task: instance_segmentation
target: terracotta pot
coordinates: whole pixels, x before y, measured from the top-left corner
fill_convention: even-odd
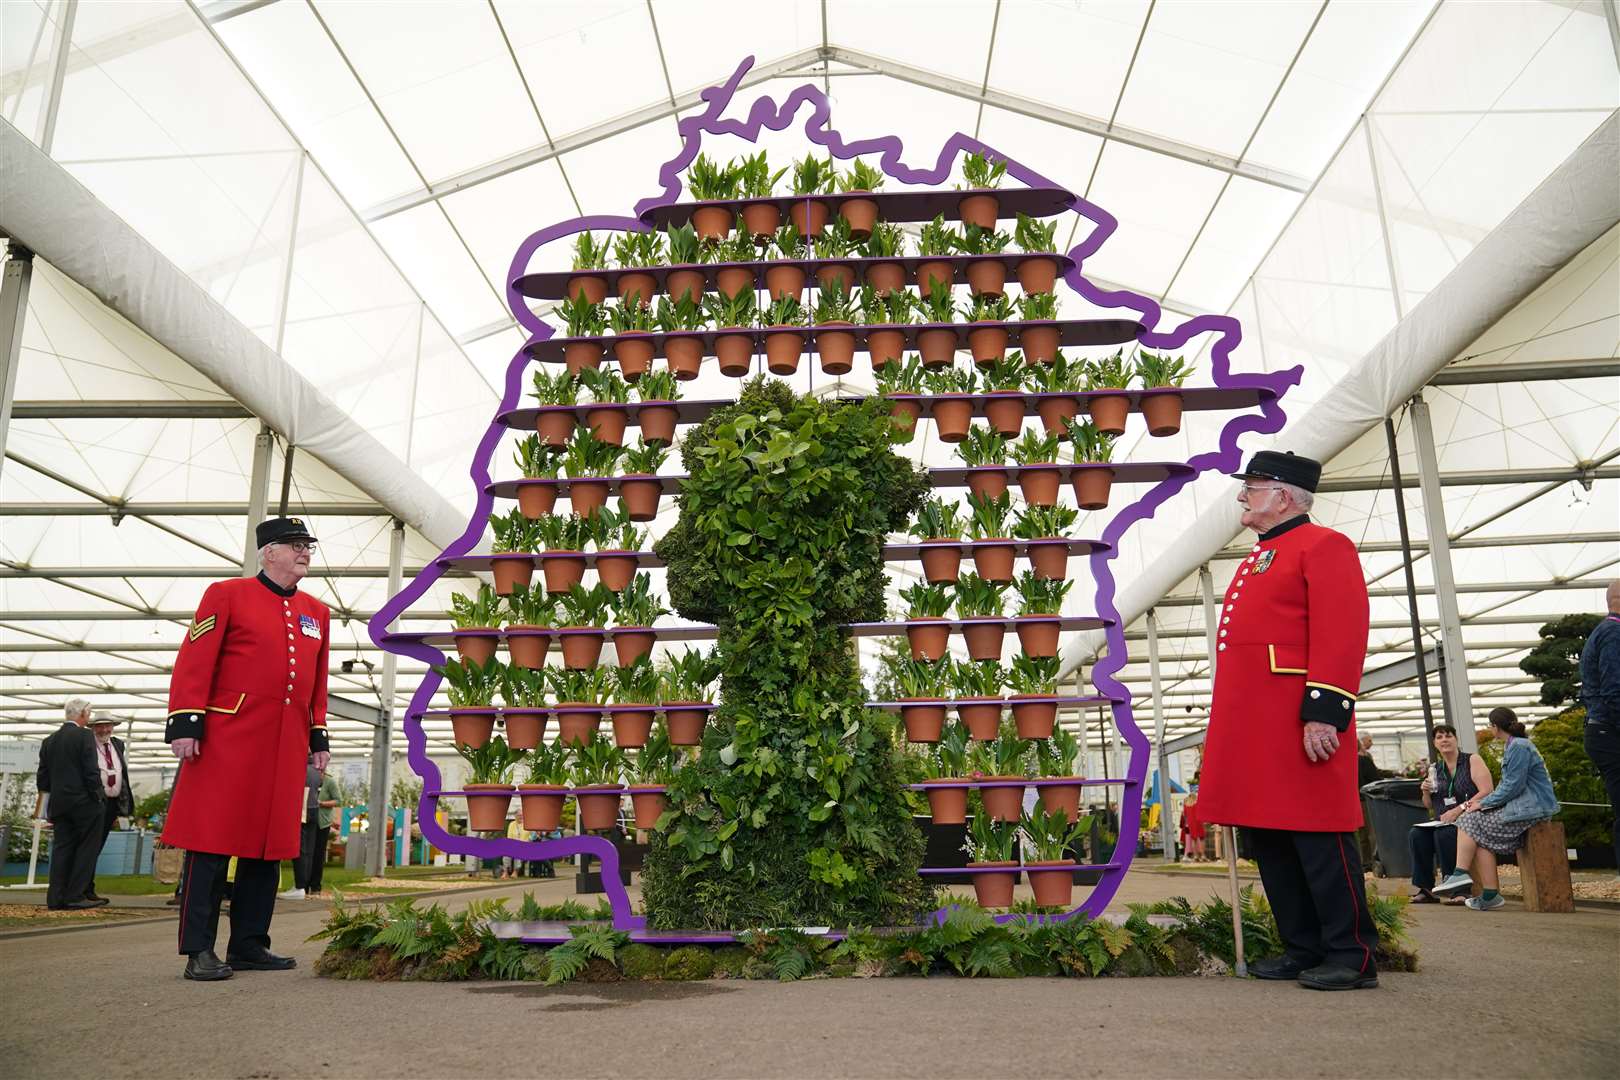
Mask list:
[[[949,290],[955,283],[955,268],[951,262],[941,259],[931,259],[917,264],[916,271],[916,281],[920,296],[925,298],[931,294],[935,282],[941,283]]]
[[[877,218],[878,207],[876,201],[871,199],[858,198],[843,201],[839,207],[840,216],[848,223],[851,236],[858,241],[863,241],[870,237]]]
[[[994,229],[997,223],[999,208],[999,197],[993,194],[976,194],[963,197],[959,203],[958,209],[959,219],[965,224],[970,224],[986,229]]]
[[[605,277],[594,274],[583,274],[570,277],[565,290],[567,298],[573,300],[582,294],[589,303],[598,304],[605,302],[607,294],[607,283]]]
[[[538,413],[536,419],[536,429],[542,444],[557,447],[565,446],[572,436],[577,423],[577,416],[572,406],[548,408]]]
[[[924,368],[935,369],[950,366],[954,361],[957,344],[956,332],[952,329],[940,327],[922,330],[918,336],[918,348]]]
[[[468,829],[472,832],[505,832],[507,813],[515,790],[511,785],[489,784],[464,784],[468,816]]]
[[[578,805],[578,815],[581,828],[586,831],[602,831],[614,828],[617,824],[623,787],[616,785],[602,785],[577,788],[574,792]]]
[[[1072,825],[1079,817],[1079,805],[1083,789],[1078,782],[1081,778],[1075,777],[1075,784],[1043,784],[1038,789],[1040,803],[1049,813],[1061,811]]]
[[[450,708],[450,715],[453,742],[457,745],[475,749],[486,745],[492,736],[496,719],[496,712],[493,708],[473,709]]]
[[[557,704],[557,712],[559,741],[566,745],[578,745],[589,741],[591,737],[599,731],[602,713],[599,706],[589,703],[570,702]]]
[[[491,571],[496,595],[509,596],[516,585],[521,583],[526,587],[532,578],[534,563],[533,559],[501,557],[492,560]]]
[[[529,710],[503,713],[506,730],[506,740],[510,748],[517,750],[532,750],[539,745],[543,737],[548,717],[543,710]]]
[[[1004,324],[977,324],[968,333],[969,348],[974,362],[982,366],[1000,362],[1005,356],[1009,334]]]
[[[902,698],[901,713],[908,741],[915,743],[937,743],[940,738],[946,711],[946,702],[941,699],[920,699]]]
[[[612,592],[620,592],[633,580],[638,564],[638,556],[634,553],[610,552],[599,552],[594,560],[598,580]]]
[[[882,262],[869,265],[865,272],[866,283],[880,296],[887,296],[894,291],[904,289],[906,281],[904,266],[899,263]]]
[[[857,274],[855,268],[846,263],[841,262],[821,266],[816,270],[815,275],[819,289],[826,292],[836,292],[842,295],[847,295],[852,286]]]
[[[519,785],[517,789],[523,824],[526,829],[544,833],[560,828],[562,810],[567,791],[566,787],[550,785]]]
[[[619,299],[627,303],[634,294],[642,303],[650,304],[657,294],[657,282],[652,274],[643,272],[621,272],[617,279],[616,288]]]
[[[666,338],[665,343],[666,360],[668,369],[680,381],[689,381],[698,377],[704,353],[704,347],[702,339],[696,336],[679,335]]]
[[[642,402],[637,411],[637,421],[642,440],[648,444],[668,445],[673,442],[678,420],[678,409],[674,404]]]
[[[975,466],[967,471],[966,481],[970,494],[977,495],[982,498],[997,499],[1008,490],[1008,475],[1006,469],[999,466]]]
[[[1017,822],[1021,820],[1024,784],[1013,784],[1008,786],[980,787],[980,796],[987,812],[993,821],[1002,822],[1008,821]],[[987,781],[1019,781],[1025,778],[1017,776],[985,776],[980,779]]]
[[[654,475],[631,475],[621,478],[619,492],[623,505],[632,521],[641,522],[652,521],[656,517],[662,491],[662,481]]]
[[[1037,578],[1048,580],[1065,580],[1067,576],[1067,568],[1069,557],[1066,538],[1050,538],[1059,541],[1054,543],[1031,542],[1027,548],[1028,557],[1033,572]]]
[[[965,438],[971,426],[974,404],[970,397],[957,395],[937,397],[932,404],[931,415],[936,427],[938,437],[945,442],[959,442]]]
[[[901,330],[871,330],[867,336],[867,349],[872,367],[876,370],[890,363],[903,361],[905,349],[905,336]]]
[[[1057,271],[1057,260],[1045,258],[1024,258],[1017,264],[1016,273],[1022,291],[1026,294],[1037,294],[1050,293],[1054,290]]]
[[[571,670],[583,670],[594,669],[598,664],[605,635],[601,631],[590,628],[564,628],[562,629],[592,630],[588,633],[563,634],[560,638],[564,666]]]
[[[767,242],[773,237],[780,223],[781,217],[779,208],[773,203],[762,202],[746,204],[741,212],[745,229],[757,243]]]
[[[665,702],[663,706],[668,736],[672,745],[681,746],[700,745],[709,712],[707,708],[692,707],[709,704],[697,702]]]
[[[1176,434],[1181,428],[1183,405],[1182,396],[1176,392],[1159,391],[1142,394],[1139,405],[1151,436],[1164,437]]]
[[[1091,420],[1098,430],[1106,434],[1120,435],[1124,432],[1129,411],[1129,398],[1122,394],[1105,394],[1087,399],[1087,406]]]
[[[950,626],[943,618],[924,618],[911,620],[912,624],[905,627],[912,658],[918,660],[938,661],[944,657],[949,644]]]
[[[506,641],[508,655],[513,666],[528,669],[542,669],[549,646],[549,635],[545,633],[546,627],[518,624],[507,627],[508,635]],[[516,631],[541,631],[536,633],[513,633]]]
[[[1077,398],[1066,396],[1044,396],[1037,399],[1037,409],[1046,435],[1057,435],[1063,439],[1067,439],[1067,429],[1063,420],[1077,417],[1079,412],[1079,402]]]
[[[650,705],[645,709],[616,709],[610,713],[610,719],[613,730],[615,745],[625,748],[639,748],[646,745],[655,716],[655,710]]]
[[[890,405],[890,414],[893,421],[897,436],[903,436],[902,441],[908,441],[914,432],[915,426],[922,413],[922,403],[913,396],[892,396],[888,398]]]
[[[785,298],[799,298],[804,291],[807,274],[801,265],[783,263],[768,266],[765,273],[766,288],[772,302]]]
[[[1002,653],[1006,626],[1000,621],[985,622],[963,621],[962,632],[970,657],[975,660],[999,660]]]
[[[1061,470],[1055,465],[1044,467],[1038,464],[1024,466],[1019,470],[1018,479],[1020,490],[1026,502],[1033,506],[1048,507],[1055,505],[1061,480]]]
[[[564,348],[564,354],[566,369],[570,374],[577,375],[581,370],[598,368],[606,348],[599,341],[580,341],[566,344]]]
[[[960,782],[952,780],[924,780],[925,794],[929,803],[932,823],[938,825],[965,824],[968,787],[936,786]]]
[[[796,372],[804,346],[804,336],[800,333],[787,329],[774,328],[765,334],[765,347],[768,371],[779,376],[790,376]]]
[[[586,413],[586,425],[595,437],[604,442],[622,447],[628,420],[628,410],[622,405],[615,404],[589,408]]]
[[[553,483],[519,484],[516,491],[516,500],[521,513],[528,519],[536,520],[552,512],[557,496],[557,486]]]
[[[1016,548],[1010,540],[1005,543],[995,543],[983,540],[972,545],[972,554],[976,572],[986,581],[999,582],[1012,580]]]
[[[499,641],[495,632],[499,628],[461,628],[468,631],[482,630],[491,632],[482,634],[455,632],[454,637],[455,646],[459,656],[470,664],[481,665],[494,655]]]
[[[1013,438],[1021,434],[1025,413],[1025,403],[1023,393],[1015,391],[995,391],[990,394],[985,403],[985,414],[992,428],[1002,435]]]
[[[956,706],[959,717],[968,730],[970,736],[974,741],[987,742],[996,738],[1000,723],[1004,704],[1001,698],[963,699],[957,701]]]
[[[998,257],[976,259],[968,263],[965,271],[972,296],[988,295],[1001,296],[1005,291],[1006,269],[1004,264]]]
[[[650,830],[655,828],[658,821],[667,808],[669,801],[666,790],[662,788],[630,788],[634,819],[634,827],[639,830]]]
[[[1052,737],[1056,719],[1057,705],[1052,701],[1027,701],[1028,695],[1014,695],[1010,700],[1011,709],[1017,728],[1018,737],[1024,739],[1045,739]]]
[[[691,223],[700,240],[717,241],[725,239],[729,235],[733,222],[733,210],[728,206],[707,206],[696,209],[692,214]]]
[[[714,347],[720,372],[728,377],[744,377],[748,375],[752,362],[754,343],[751,333],[735,333],[716,335]]]
[[[962,556],[962,551],[959,542],[954,540],[924,540],[921,546],[920,557],[926,581],[931,584],[954,583],[958,577]]]
[[[583,554],[571,553],[548,553],[548,557],[540,560],[543,579],[548,593],[564,593],[569,591],[573,585],[582,581],[586,566],[586,561]]]
[[[717,288],[723,295],[732,296],[741,291],[751,291],[755,286],[755,270],[751,267],[731,265],[717,270]]]
[[[1015,873],[993,872],[974,872],[976,868],[1001,868],[1017,866],[1013,861],[1002,862],[968,863],[967,868],[971,875],[977,904],[985,908],[997,908],[1010,907],[1013,902],[1015,885],[1019,875]]]
[[[1015,628],[1023,653],[1034,658],[1048,658],[1056,655],[1061,631],[1059,616],[1023,616],[1015,619]]]
[[[705,289],[705,279],[703,271],[695,269],[671,269],[666,276],[665,290],[672,302],[689,295],[694,302],[701,302]]]
[[[816,346],[821,370],[828,375],[838,376],[849,372],[852,368],[856,342],[854,331],[819,329],[816,336]],[[831,323],[824,326],[844,326],[850,324],[840,323]]]
[[[611,484],[605,479],[570,480],[568,496],[573,513],[585,517],[590,517],[603,507],[610,493]]]
[[[1077,467],[1072,470],[1072,480],[1078,506],[1086,510],[1096,510],[1105,508],[1108,504],[1113,475],[1112,469],[1104,467]]]
[[[1055,361],[1060,342],[1060,330],[1057,326],[1049,324],[1024,326],[1020,331],[1019,342],[1027,362],[1047,364]]]
[[[634,382],[650,369],[655,350],[654,345],[649,336],[640,332],[633,332],[618,336],[614,342],[614,354],[622,375],[628,382]]]
[[[615,628],[613,636],[613,643],[619,666],[628,667],[651,652],[656,636],[652,629],[633,629]]]
[[[813,237],[821,233],[826,227],[829,217],[829,208],[827,203],[819,200],[802,197],[796,197],[790,205],[790,220],[803,237]]]
[[[1026,864],[1025,869],[1034,893],[1035,904],[1042,907],[1068,907],[1072,902],[1074,882],[1073,873],[1077,864],[1072,860],[1034,862]]]

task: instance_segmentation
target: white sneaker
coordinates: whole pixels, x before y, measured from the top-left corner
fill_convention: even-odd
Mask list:
[[[1468,908],[1478,911],[1485,911],[1494,910],[1505,906],[1505,899],[1499,894],[1488,901],[1482,896],[1469,898],[1464,902]]]
[[[278,898],[291,900],[298,899],[304,899],[306,894],[304,889],[300,888],[293,888],[277,894]]]
[[[1467,872],[1460,870],[1456,870],[1431,891],[1437,895],[1446,895],[1469,890],[1473,884],[1473,880]]]

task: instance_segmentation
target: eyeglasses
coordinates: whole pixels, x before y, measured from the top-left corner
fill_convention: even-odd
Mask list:
[[[310,541],[293,541],[291,542],[280,542],[282,546],[286,546],[297,552],[303,553],[304,552],[313,553],[317,548],[316,542]]]
[[[1272,485],[1260,485],[1244,484],[1242,488],[1242,494],[1246,497],[1258,492],[1268,492],[1282,490],[1278,486]]]

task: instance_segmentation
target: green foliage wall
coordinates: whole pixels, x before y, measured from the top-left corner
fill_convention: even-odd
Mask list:
[[[795,395],[784,383],[762,378],[747,384],[737,404],[716,412],[682,444],[686,471],[678,523],[655,547],[667,564],[670,602],[683,617],[718,624],[723,703],[708,728],[699,759],[680,770],[670,791],[671,811],[661,824],[646,861],[642,896],[653,927],[724,928],[793,925],[895,925],[909,923],[934,906],[933,890],[917,874],[924,846],[900,786],[892,719],[865,708],[851,641],[839,625],[884,618],[886,580],[881,548],[888,532],[902,528],[927,489],[926,477],[890,449],[890,419],[877,401],[853,406]]]

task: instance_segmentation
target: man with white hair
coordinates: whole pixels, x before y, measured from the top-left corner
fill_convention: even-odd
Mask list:
[[[81,910],[97,907],[108,902],[89,897],[96,859],[99,855],[104,799],[94,753],[95,739],[87,727],[91,717],[91,703],[83,698],[71,698],[65,705],[65,720],[59,729],[45,739],[41,747],[36,782],[39,793],[47,800],[46,813],[53,829],[46,906],[52,910]]]
[[[121,817],[128,817],[133,814],[134,804],[128,773],[124,742],[113,734],[115,723],[112,717],[98,716],[91,719],[90,726],[95,739],[94,748],[99,778],[104,799],[104,809],[102,825],[96,845],[97,856],[104,850],[107,839]],[[87,895],[91,900],[103,900],[95,892],[93,872]]]

